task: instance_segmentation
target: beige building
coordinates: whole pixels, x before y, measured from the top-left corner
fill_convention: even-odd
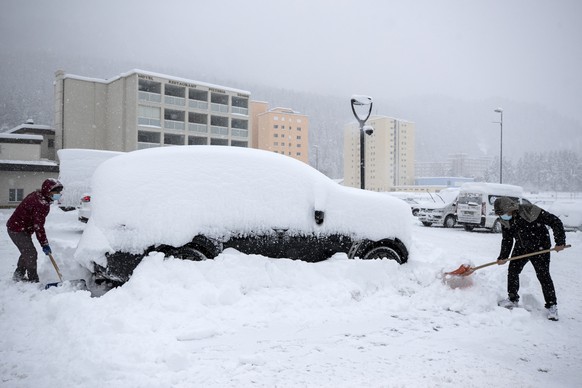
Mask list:
[[[373,134],[365,136],[365,188],[374,191],[392,191],[394,187],[412,185],[414,184],[414,163],[415,155],[414,150],[415,138],[414,123],[398,119],[382,116],[371,116],[365,124],[374,128]],[[353,122],[345,126],[344,133],[344,185],[353,187],[360,188],[360,130],[358,122]]]
[[[309,154],[308,155],[309,145],[308,139],[309,129],[309,117],[287,108],[276,108],[267,110],[268,106],[263,102],[253,102],[253,121],[257,124],[252,129],[257,132],[252,134],[256,139],[256,143],[253,143],[253,147],[278,153],[297,159],[308,164]]]
[[[16,207],[25,196],[41,187],[42,183],[46,178],[58,178],[58,166],[54,159],[54,148],[50,147],[55,132],[48,126],[41,126],[28,123],[0,134],[0,208]]]
[[[90,78],[67,74],[62,71],[56,71],[55,94],[55,143],[57,149],[68,148],[80,148],[115,151],[131,151],[145,148],[175,145],[219,145],[248,147],[250,143],[249,106],[250,92],[141,70],[133,70],[107,80]]]

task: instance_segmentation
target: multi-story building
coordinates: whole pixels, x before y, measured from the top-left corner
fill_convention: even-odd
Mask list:
[[[256,123],[256,148],[276,152],[299,160],[308,164],[309,154],[308,155],[309,146],[308,138],[309,132],[309,117],[287,108],[277,108],[266,110],[266,103],[253,102],[253,109],[257,109],[253,114],[253,119]]]
[[[455,154],[449,154],[448,158],[448,162],[450,165],[451,175],[456,176],[462,176],[482,179],[485,175],[486,170],[490,167],[493,162],[493,158],[485,156],[483,157],[470,157],[465,153],[459,153]]]
[[[89,78],[67,74],[62,71],[56,71],[55,94],[55,112],[56,148],[82,148],[117,151],[130,151],[146,148],[173,145],[219,145],[248,147],[250,143],[249,106],[250,92],[141,70],[133,70],[108,80]]]
[[[391,191],[398,186],[414,185],[414,161],[415,157],[414,148],[415,140],[414,123],[398,119],[382,116],[372,116],[366,123],[374,128],[372,135],[365,135],[365,188],[374,191]],[[344,185],[360,188],[360,130],[358,122],[353,122],[345,126],[344,133]]]

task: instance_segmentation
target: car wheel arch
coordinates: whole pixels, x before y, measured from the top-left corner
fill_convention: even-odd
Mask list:
[[[405,264],[408,260],[408,251],[405,245],[398,239],[387,239],[377,240],[379,241],[366,240],[362,241],[357,251],[356,256],[364,260],[374,259],[380,257],[371,257],[381,253],[381,248],[386,248],[394,252],[398,257],[392,258],[400,264]]]

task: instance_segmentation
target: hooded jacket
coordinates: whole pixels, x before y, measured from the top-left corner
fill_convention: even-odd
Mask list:
[[[48,245],[48,241],[46,235],[44,227],[46,217],[50,211],[50,205],[53,201],[50,197],[50,192],[56,189],[62,188],[62,184],[58,181],[54,179],[48,179],[43,182],[41,189],[31,193],[22,201],[8,220],[6,225],[9,231],[16,232],[25,232],[31,235],[35,233],[38,240],[41,246]]]
[[[566,245],[566,237],[562,222],[559,218],[535,205],[531,204],[520,205],[505,196],[496,200],[494,206],[496,214],[500,215],[513,212],[513,217],[510,221],[499,220],[502,225],[502,237],[501,250],[499,259],[506,259],[510,255],[515,256],[551,248],[551,241],[547,226],[552,229],[556,245]]]

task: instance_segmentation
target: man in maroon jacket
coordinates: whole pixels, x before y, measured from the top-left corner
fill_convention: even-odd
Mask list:
[[[12,280],[19,281],[39,282],[39,278],[37,272],[37,252],[32,240],[32,234],[35,233],[44,253],[48,255],[52,252],[47,239],[44,227],[46,217],[50,210],[50,204],[60,198],[63,187],[61,183],[55,179],[46,179],[43,183],[41,189],[31,193],[21,202],[7,222],[8,235],[20,251],[20,256]]]

